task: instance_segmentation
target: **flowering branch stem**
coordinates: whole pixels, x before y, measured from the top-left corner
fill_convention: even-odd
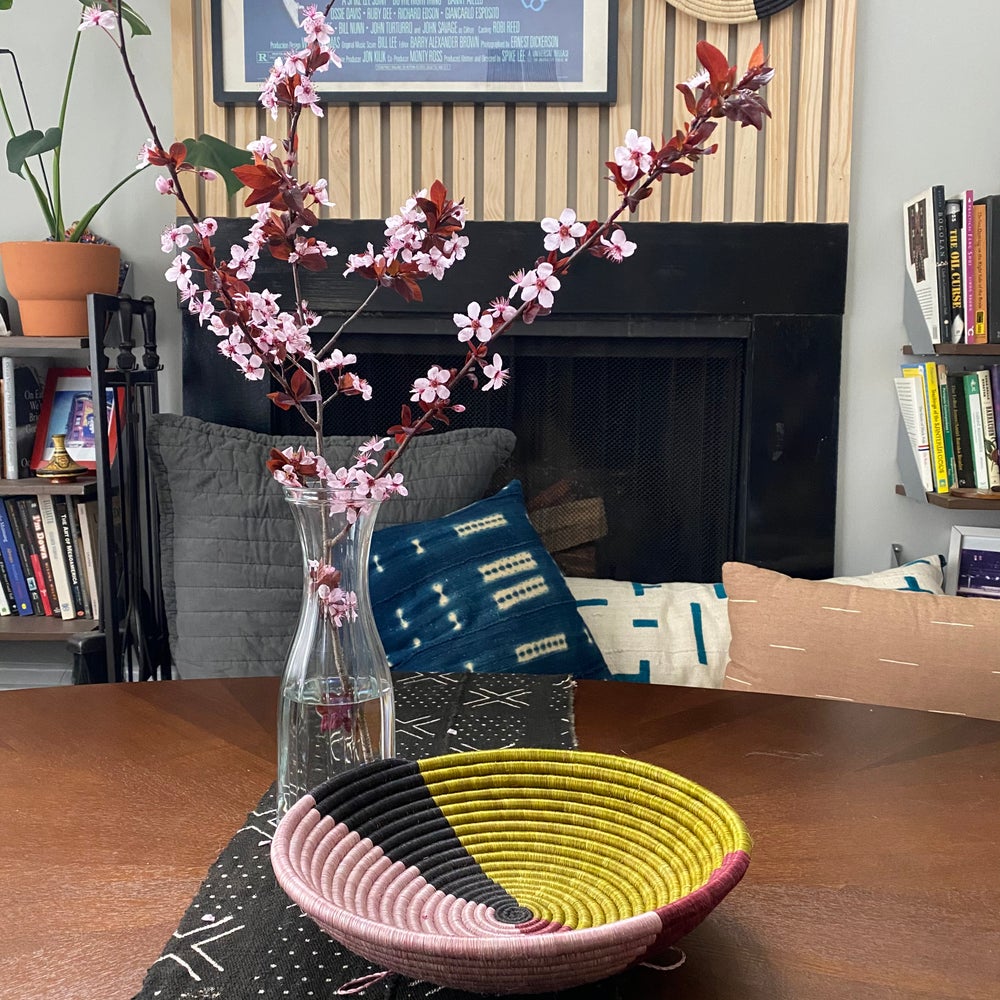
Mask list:
[[[349,324],[361,314],[365,311],[378,292],[381,286],[376,284],[366,298],[348,318],[344,320],[340,326],[332,336],[315,355],[321,360],[327,356],[334,346],[341,335]]]

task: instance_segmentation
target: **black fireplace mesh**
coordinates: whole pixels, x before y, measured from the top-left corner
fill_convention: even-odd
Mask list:
[[[532,519],[566,573],[647,582],[720,580],[721,563],[735,555],[745,341],[738,338],[659,338],[507,337],[501,348],[513,377],[505,390],[484,392],[469,386],[455,396],[468,410],[454,419],[454,426],[504,426],[516,432],[517,445],[509,465],[498,475],[498,484],[516,476],[522,481]],[[352,399],[331,407],[329,433],[367,435],[398,421],[400,402],[409,398],[408,386],[431,365],[456,356],[454,339],[371,335],[350,345],[361,358],[357,370],[376,387],[371,402]]]

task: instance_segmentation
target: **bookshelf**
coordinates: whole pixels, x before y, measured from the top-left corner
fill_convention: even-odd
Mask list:
[[[1000,359],[1000,344],[974,344],[932,343],[915,293],[908,279],[904,275],[904,294],[903,323],[909,342],[901,346],[901,353],[904,357],[933,359],[948,367],[959,366],[968,361],[986,358]],[[897,464],[902,482],[896,485],[896,494],[924,502],[930,505],[955,510],[994,510],[1000,512],[1000,493],[953,488],[948,494],[925,492],[905,428],[900,417],[898,424],[897,449]]]
[[[13,615],[0,617],[0,642],[66,642],[71,636],[91,632],[97,629],[99,623],[94,619],[78,619],[63,620],[60,616],[26,615]],[[68,366],[86,365],[89,347],[87,339],[54,337],[27,337],[19,335],[0,336],[0,357],[33,358],[53,358]],[[54,483],[34,477],[15,479],[0,478],[0,498],[26,495],[75,496],[90,500],[97,498],[97,478],[94,474],[71,483]]]
[[[95,472],[70,483],[55,483],[32,476],[0,480],[0,500],[12,496],[66,496],[94,502],[97,522],[93,555],[98,586],[98,617],[68,619],[40,614],[0,616],[0,646],[9,641],[58,642],[72,657],[72,680],[77,683],[170,677],[170,670],[158,559],[158,518],[150,471],[145,454],[145,432],[148,419],[158,411],[158,374],[161,369],[157,347],[154,303],[151,298],[134,299],[129,296],[89,295],[89,338],[0,336],[0,357],[51,358],[57,367],[87,368],[93,400],[105,400],[110,392],[115,400],[111,421],[105,405],[93,406]]]

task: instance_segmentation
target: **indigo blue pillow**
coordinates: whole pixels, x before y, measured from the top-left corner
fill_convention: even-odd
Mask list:
[[[376,621],[392,669],[444,672],[570,674],[578,678],[610,678],[610,671],[576,607],[576,603],[559,570],[528,519],[520,481],[514,480],[494,495],[433,521],[386,527],[373,535],[369,583]]]

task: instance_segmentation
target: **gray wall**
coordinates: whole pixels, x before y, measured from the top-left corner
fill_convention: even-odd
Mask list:
[[[949,512],[895,495],[896,405],[891,380],[900,362],[899,346],[906,340],[900,319],[903,276],[901,201],[935,182],[951,193],[969,185],[981,193],[1000,193],[1000,131],[983,112],[1000,28],[1000,6],[990,0],[953,0],[943,21],[941,4],[932,0],[869,0],[859,3],[852,176],[851,241],[845,335],[837,570],[856,574],[886,567],[891,542],[900,541],[907,558],[947,549],[951,524],[1000,524],[1000,516],[976,512]],[[82,47],[67,144],[65,189],[69,206],[82,204],[89,185],[82,172],[117,178],[131,163],[147,132],[125,90],[119,66],[106,40],[91,32]],[[139,178],[96,217],[94,229],[116,242],[135,264],[135,291],[153,295],[160,304],[160,327],[164,350],[164,409],[180,410],[179,322],[170,288],[160,279],[168,259],[159,252],[157,234],[172,219],[173,201],[154,194],[148,177]],[[14,12],[0,13],[0,43],[19,51],[38,125],[55,122],[63,67],[54,59],[55,73],[34,58],[40,14],[36,4],[18,0]],[[169,13],[166,3],[138,3],[155,34],[132,45],[137,71],[159,125],[171,135]],[[40,233],[39,215],[26,185],[3,170],[0,174],[0,198],[4,207],[0,229],[1,239],[35,239]],[[66,17],[44,16],[48,50],[68,54],[75,25],[74,3],[59,3]],[[100,106],[90,97],[105,88]]]
[[[1000,193],[1000,133],[988,109],[1000,27],[1000,5],[993,0],[954,0],[948,6],[934,0],[861,0],[858,13],[848,289],[846,313],[841,424],[837,571],[855,574],[886,567],[891,542],[900,542],[906,559],[948,549],[951,524],[1000,526],[1000,512],[950,511],[894,495],[897,407],[892,381],[901,361],[900,347],[907,339],[900,319],[904,277],[901,202],[933,184],[943,184],[948,195],[970,186],[979,194]]]

